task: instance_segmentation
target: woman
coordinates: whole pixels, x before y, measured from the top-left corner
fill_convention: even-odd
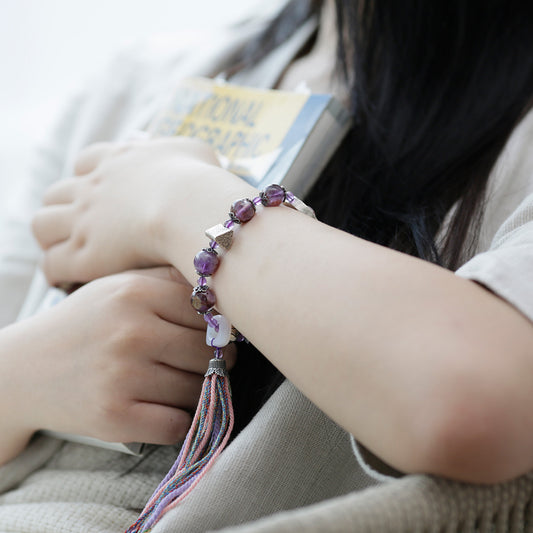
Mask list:
[[[489,174],[513,129],[530,108],[533,89],[532,36],[528,15],[502,2],[484,2],[482,7],[456,2],[410,7],[386,2],[367,3],[337,2],[340,54],[355,126],[308,200],[324,221],[350,233],[346,233],[283,208],[265,210],[242,229],[213,279],[218,307],[275,367],[336,423],[395,471],[432,473],[465,481],[496,482],[530,471],[533,431],[528,410],[531,398],[529,380],[533,342],[531,282],[527,267],[532,255],[530,176],[514,187],[514,196],[488,182]],[[218,167],[210,150],[189,140],[171,139],[121,145],[101,144],[85,149],[76,160],[75,177],[53,185],[45,194],[45,206],[34,221],[34,231],[45,252],[44,269],[51,283],[84,282],[122,271],[171,263],[191,285],[196,279],[191,257],[206,244],[203,230],[225,220],[228,207],[237,198],[257,196],[257,191]],[[146,393],[140,405],[151,407],[145,418],[131,408],[146,380],[146,352],[153,353],[153,335],[140,334],[147,347],[124,387],[113,387],[112,409],[81,417],[75,403],[62,429],[81,429],[94,436],[128,441],[134,435],[116,429],[117,420],[143,421],[149,442],[169,443],[182,434],[188,419],[182,414],[194,392],[161,399],[182,377],[203,371],[193,358],[199,326],[193,315],[181,315],[186,299],[183,279],[174,274],[147,271],[129,278],[130,300],[183,329],[194,348],[179,362],[164,353],[156,362],[176,367],[162,378],[154,376],[155,390]],[[322,50],[331,50],[326,17],[310,52],[283,71],[278,86],[324,64]],[[117,278],[106,278],[85,288],[56,310],[62,324],[72,311],[103,294],[111,294]],[[164,293],[172,275],[178,282],[175,307],[156,308],[161,299],[147,303],[156,283]],[[14,439],[10,454],[15,456],[35,428],[11,416]],[[257,61],[256,49],[241,54],[247,64]],[[274,469],[255,474],[275,483]],[[218,513],[225,525],[244,520]],[[61,400],[80,394],[60,387]],[[501,227],[492,248],[485,240]],[[333,4],[325,2],[323,17],[328,16]],[[62,408],[48,422],[57,425]],[[122,375],[125,362],[110,375]],[[121,317],[130,304],[114,310]],[[311,455],[302,462],[316,466]]]

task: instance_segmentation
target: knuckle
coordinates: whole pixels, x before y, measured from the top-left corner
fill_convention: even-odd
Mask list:
[[[100,185],[103,181],[104,176],[102,172],[97,169],[96,169],[90,173],[87,177],[86,182],[90,187],[96,187]]]
[[[45,253],[41,261],[41,268],[48,282],[51,286],[55,286],[59,281],[55,275],[55,271],[54,264],[52,257],[50,253]]]
[[[170,280],[179,283],[181,286],[183,283],[183,278],[182,276],[174,266],[170,265],[163,267],[164,268],[167,275]]]
[[[134,353],[148,353],[151,345],[151,333],[144,323],[129,316],[122,319],[119,324],[115,325],[112,333],[110,337],[110,343],[116,358],[120,360],[121,357],[127,360]]]
[[[73,170],[75,175],[77,176],[83,173],[85,169],[85,161],[81,157],[85,154],[80,153],[78,157],[74,163]]]
[[[132,272],[115,274],[110,280],[112,284],[109,295],[115,301],[121,303],[122,301],[129,302],[136,300],[144,294],[145,290],[144,286],[145,284],[142,276]]]
[[[88,164],[87,159],[90,155],[85,151],[80,153],[74,163],[73,168],[73,172],[75,176],[84,175],[88,170]]]
[[[56,183],[54,183],[44,192],[42,200],[44,205],[49,205],[54,203],[59,185]]]
[[[122,319],[120,323],[116,324],[109,338],[109,344],[115,360],[120,360],[121,356],[132,353],[131,352],[136,346],[137,339],[135,338],[137,334],[137,330],[131,322],[131,321]]]
[[[92,172],[96,169],[100,167],[103,162],[113,149],[113,143],[105,142],[98,142],[90,145],[81,150],[74,163],[73,169],[76,176],[85,176]]]
[[[145,291],[146,281],[146,277],[140,274],[132,272],[125,272],[116,277],[120,280],[119,286],[125,294],[132,294],[137,295],[141,291]]]
[[[86,245],[80,236],[77,240],[70,238],[68,256],[69,268],[69,279],[63,280],[61,281],[72,281],[84,283],[94,280],[97,276],[97,272],[93,270],[93,266],[85,260],[83,253],[86,249]]]
[[[73,203],[73,206],[75,210],[76,215],[78,218],[89,211],[91,206],[91,202],[88,194],[79,194]]]
[[[72,229],[72,233],[70,237],[70,244],[73,252],[79,251],[86,246],[87,240],[87,232],[84,225],[78,224]]]
[[[123,418],[125,407],[116,397],[108,391],[101,391],[98,402],[96,403],[94,411],[96,420],[98,420],[101,427],[107,429],[107,431],[112,430],[120,424]]]
[[[110,156],[116,157],[119,156],[126,154],[131,151],[133,147],[133,143],[128,141],[123,141],[125,142],[118,142],[114,144],[110,150]]]

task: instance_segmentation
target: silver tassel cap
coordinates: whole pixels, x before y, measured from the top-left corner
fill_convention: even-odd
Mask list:
[[[204,377],[206,377],[210,375],[215,374],[222,377],[227,377],[228,375],[226,367],[226,360],[214,358],[210,360],[209,365]]]

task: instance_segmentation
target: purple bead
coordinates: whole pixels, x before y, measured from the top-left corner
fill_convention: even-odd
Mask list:
[[[208,312],[203,315],[204,320],[211,326],[215,329],[218,325],[211,312]]]
[[[199,275],[204,276],[209,276],[216,272],[220,262],[218,255],[213,251],[209,251],[204,249],[197,253],[194,259],[194,265],[196,270]]]
[[[283,187],[279,185],[273,184],[266,187],[264,191],[261,194],[261,198],[262,204],[266,207],[270,207],[279,206],[285,199],[286,193]]]
[[[252,201],[248,199],[242,199],[234,202],[231,207],[231,211],[240,222],[244,223],[249,221],[255,214],[255,207]]]
[[[197,311],[202,314],[207,312],[215,306],[216,300],[214,293],[210,289],[200,290],[197,286],[193,291],[191,297],[191,304],[193,308]]]

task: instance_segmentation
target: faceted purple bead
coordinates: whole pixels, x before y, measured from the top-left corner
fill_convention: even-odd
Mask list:
[[[204,276],[209,276],[215,273],[219,265],[220,260],[217,254],[213,251],[209,251],[204,249],[197,253],[194,259],[194,265],[196,270],[199,275]]]
[[[234,202],[231,207],[231,211],[240,222],[244,223],[249,221],[255,214],[255,207],[252,201],[248,199],[242,199]]]
[[[265,207],[270,207],[279,206],[285,199],[285,192],[284,188],[277,184],[273,184],[266,187],[264,191],[261,193],[261,197],[262,203]]]
[[[215,306],[216,300],[214,293],[210,289],[202,290],[198,290],[198,288],[195,288],[191,296],[191,304],[194,309],[200,313],[206,313]]]

